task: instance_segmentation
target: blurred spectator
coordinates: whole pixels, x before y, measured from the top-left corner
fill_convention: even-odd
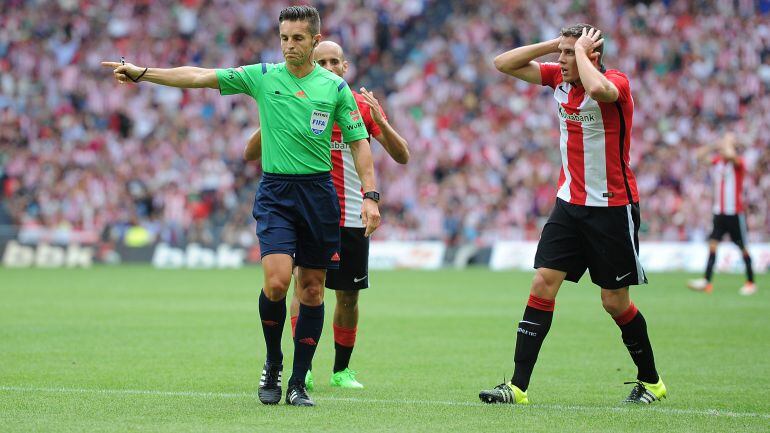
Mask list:
[[[749,172],[747,183],[748,223],[751,240],[769,240],[770,228],[770,135],[761,133],[770,120],[770,22],[765,2],[671,0],[641,3],[615,0],[584,2],[557,0],[545,3],[515,1],[363,0],[342,2],[319,0],[324,35],[341,43],[356,66],[346,77],[353,87],[364,85],[378,93],[394,123],[412,145],[410,165],[398,167],[375,145],[378,182],[383,192],[383,225],[376,238],[439,239],[452,243],[489,244],[499,239],[536,239],[553,203],[559,163],[558,142],[549,92],[519,83],[495,71],[490,60],[500,52],[523,43],[555,37],[562,25],[591,21],[606,32],[606,65],[624,71],[630,78],[636,100],[632,142],[632,163],[642,198],[643,239],[704,240],[710,220],[709,173],[694,159],[694,149],[717,138],[725,128],[737,132],[742,142]],[[220,98],[217,93],[135,85],[117,86],[98,62],[123,56],[137,64],[221,67],[283,60],[271,40],[277,37],[277,15],[285,3],[271,0],[187,0],[182,2],[10,1],[0,18],[0,224],[17,224],[26,235],[52,239],[122,237],[134,220],[153,237],[176,245],[190,240],[209,246],[221,241],[249,246],[254,242],[251,203],[260,174],[259,166],[243,164],[240,155],[248,135],[257,125],[256,105],[250,98]]]

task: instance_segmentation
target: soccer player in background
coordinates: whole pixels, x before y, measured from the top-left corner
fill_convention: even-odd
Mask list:
[[[345,81],[313,62],[312,53],[320,40],[320,18],[317,10],[309,5],[284,8],[279,14],[279,33],[285,62],[278,64],[257,64],[225,69],[206,69],[188,66],[169,69],[139,67],[129,63],[103,62],[121,83],[143,81],[183,88],[217,88],[222,95],[248,94],[257,101],[264,138],[263,175],[252,212],[256,219],[264,272],[264,286],[259,298],[259,310],[267,351],[258,393],[260,401],[265,404],[278,404],[282,395],[281,379],[283,355],[281,349],[281,337],[286,315],[286,295],[291,281],[293,264],[298,266],[297,290],[300,303],[296,328],[293,367],[286,395],[286,404],[311,407],[315,404],[307,393],[304,381],[321,334],[324,313],[323,299],[326,270],[339,267],[339,228],[340,210],[330,173],[332,166],[328,151],[333,121],[340,124],[344,140],[349,144],[364,191],[371,195],[376,193],[373,163],[365,126],[360,118],[354,97]],[[377,201],[365,200],[362,207],[362,219],[367,237],[378,227],[380,218]]]
[[[718,144],[718,155],[713,155],[715,149],[706,146],[698,151],[698,159],[705,160],[711,153],[712,179],[714,188],[713,223],[713,229],[709,237],[709,255],[704,277],[699,279],[688,281],[688,287],[693,290],[711,293],[713,289],[712,279],[718,245],[724,236],[729,233],[730,239],[741,249],[746,271],[746,283],[739,289],[739,293],[747,296],[756,293],[756,287],[754,281],[751,256],[747,248],[747,227],[744,213],[745,209],[743,198],[743,186],[746,168],[744,160],[737,154],[734,134],[728,132]]]
[[[333,166],[332,177],[341,208],[340,229],[341,245],[339,269],[331,269],[327,272],[326,287],[335,291],[337,301],[333,321],[335,359],[330,384],[342,388],[364,388],[356,379],[356,372],[348,368],[356,339],[359,311],[358,305],[359,291],[369,287],[368,268],[369,242],[361,216],[363,200],[378,200],[374,197],[364,197],[361,182],[357,174],[350,148],[343,140],[340,127],[334,123],[331,141],[331,150]],[[360,93],[353,91],[360,114],[368,133],[376,139],[397,163],[406,164],[409,158],[408,143],[390,124],[374,94],[362,88]],[[318,65],[343,78],[349,67],[341,46],[331,41],[323,41],[314,49],[314,58]],[[261,133],[258,128],[252,135],[244,151],[244,158],[251,161],[261,157]],[[299,307],[299,300],[296,290],[291,305],[291,320],[293,333],[296,324]],[[312,373],[309,369],[306,378],[306,385],[309,390],[313,389]]]
[[[647,279],[638,257],[638,232],[640,221],[639,199],[634,175],[629,166],[629,152],[633,110],[633,101],[628,78],[618,70],[606,70],[603,64],[603,41],[600,30],[586,24],[578,24],[561,30],[561,36],[552,40],[519,47],[497,56],[494,61],[495,67],[502,72],[527,82],[552,87],[561,132],[560,145],[562,164],[555,206],[542,232],[535,258],[535,275],[523,317],[518,326],[514,360],[515,368],[511,381],[480,392],[479,398],[486,403],[528,404],[527,390],[538,353],[551,325],[556,295],[564,280],[578,282],[585,270],[589,270],[593,283],[600,287],[602,304],[620,329],[623,341],[638,370],[634,387],[625,402],[648,403],[665,398],[667,391],[657,371],[644,317],[630,299],[629,285],[646,284]],[[533,60],[550,53],[559,53],[558,63],[539,63]]]

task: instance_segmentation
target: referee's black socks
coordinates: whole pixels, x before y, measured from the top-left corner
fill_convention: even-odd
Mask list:
[[[278,365],[282,364],[283,356],[281,349],[281,338],[287,313],[285,297],[278,301],[272,301],[265,295],[264,289],[260,292],[259,301],[259,310],[262,327],[266,345],[267,355],[267,361],[272,365]]]
[[[654,384],[659,381],[659,377],[655,367],[653,351],[651,345],[648,335],[645,319],[632,302],[628,309],[619,315],[613,318],[620,329],[622,334],[622,339],[631,357],[638,369],[637,379],[641,381]]]
[[[304,383],[305,377],[310,367],[316,348],[321,336],[323,326],[324,314],[324,304],[322,303],[318,306],[310,306],[300,303],[294,339],[295,348],[292,375],[289,383]]]
[[[555,301],[545,299],[530,295],[522,320],[518,325],[514,359],[515,363],[514,373],[511,383],[523,391],[527,390],[533,369],[543,342],[550,328],[552,321]]]

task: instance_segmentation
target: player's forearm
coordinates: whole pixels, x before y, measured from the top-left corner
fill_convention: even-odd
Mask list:
[[[409,161],[410,155],[407,141],[397,133],[398,132],[385,120],[381,123],[377,123],[381,131],[381,136],[377,138],[392,158],[394,160],[400,164],[405,164]]]
[[[372,191],[376,191],[376,184],[374,172],[373,157],[372,159],[371,148],[367,140],[361,139],[349,143],[353,157],[355,166],[358,176],[361,181],[364,192]]]
[[[497,56],[494,60],[494,64],[497,69],[504,73],[510,74],[523,67],[528,65],[534,60],[545,55],[558,52],[559,37],[552,40],[519,47],[506,52]]]
[[[261,128],[255,131],[250,137],[245,149],[244,150],[243,158],[247,161],[255,161],[261,158]]]
[[[188,66],[183,66],[174,68],[149,68],[139,81],[146,81],[167,86],[182,88],[209,88],[218,89],[219,87],[215,70]]]
[[[712,144],[713,145],[708,145],[700,147],[701,148],[696,149],[695,154],[696,159],[701,161],[705,161],[709,159],[709,155],[710,157],[717,149],[716,145]]]
[[[593,64],[585,51],[578,50],[575,55],[581,83],[584,88],[586,93],[593,99],[602,102],[614,102],[617,98],[617,89]]]

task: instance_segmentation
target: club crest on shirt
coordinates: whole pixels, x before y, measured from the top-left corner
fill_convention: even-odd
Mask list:
[[[317,110],[313,110],[310,120],[310,126],[311,130],[314,134],[318,135],[322,134],[325,130],[328,124],[330,116],[330,113]]]

